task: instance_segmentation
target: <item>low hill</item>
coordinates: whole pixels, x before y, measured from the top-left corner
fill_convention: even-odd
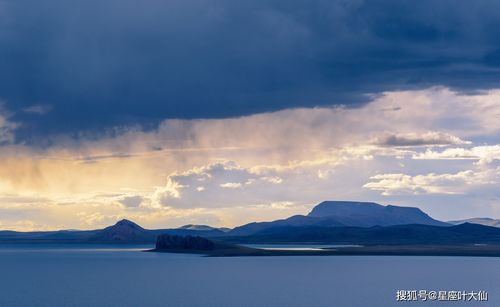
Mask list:
[[[156,231],[147,230],[143,228],[135,223],[131,221],[125,219],[116,223],[115,225],[107,227],[100,231],[99,231],[89,238],[88,237],[88,241],[93,242],[116,242],[139,243],[146,243],[154,241],[158,235],[154,232]]]

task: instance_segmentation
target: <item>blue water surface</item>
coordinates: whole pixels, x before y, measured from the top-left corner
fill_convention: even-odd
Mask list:
[[[0,306],[33,306],[46,307],[69,306],[114,306],[118,307],[133,306],[218,306],[382,306],[500,306],[500,258],[461,257],[365,256],[314,256],[214,258],[195,255],[140,252],[152,246],[58,245],[0,245]],[[397,289],[416,290],[445,290],[488,291],[489,302],[396,302]]]

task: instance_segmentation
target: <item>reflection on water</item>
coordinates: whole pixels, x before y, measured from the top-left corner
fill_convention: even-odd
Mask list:
[[[333,249],[351,247],[363,247],[360,245],[306,245],[302,244],[298,245],[288,244],[244,244],[244,246],[261,249],[270,250],[294,250],[315,251],[319,251],[327,249]]]
[[[81,252],[85,253],[94,252],[121,252],[130,251],[134,252],[148,250],[154,248],[154,245],[148,244],[141,244],[137,245],[125,244],[121,245],[117,244],[0,244],[0,253],[7,253],[12,252],[16,253],[21,252],[44,253],[66,253]]]

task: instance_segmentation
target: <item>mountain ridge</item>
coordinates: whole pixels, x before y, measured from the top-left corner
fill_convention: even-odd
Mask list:
[[[297,215],[284,219],[268,222],[256,222],[243,225],[235,228],[228,233],[235,236],[249,235],[261,231],[267,228],[287,226],[303,226],[356,227],[389,226],[395,225],[414,224],[419,224],[441,226],[449,226],[449,224],[434,219],[416,207],[405,207],[389,205],[385,206],[372,202],[348,201],[324,201],[314,207],[308,215]]]
[[[445,227],[419,224],[398,225],[390,226],[356,227],[320,227],[316,226],[302,227],[285,226],[281,227],[269,228],[247,236],[228,238],[229,242],[248,244],[297,244],[301,242],[320,244],[351,245],[411,245],[434,244],[440,245],[461,244],[500,244],[500,229],[493,227],[476,224],[466,223],[458,225]]]
[[[454,226],[434,219],[418,208],[388,205],[386,206],[371,202],[341,201],[326,201],[317,205],[306,215],[296,215],[283,219],[267,222],[255,222],[239,226],[230,230],[217,228],[205,225],[195,225],[189,224],[177,228],[148,230],[131,221],[124,219],[111,226],[95,230],[75,231],[69,230],[41,232],[28,232],[0,231],[0,242],[14,243],[18,242],[51,243],[117,243],[130,244],[155,243],[159,235],[203,237],[229,242],[246,241],[255,242],[259,240],[273,242],[283,241],[292,242],[301,242],[316,241],[320,242],[369,243],[407,243],[424,241],[441,243],[458,242],[483,242],[482,236],[495,243],[500,234],[498,228],[467,223]],[[469,239],[458,239],[461,237]]]
[[[185,229],[181,228],[165,229],[156,229],[152,230],[144,228],[132,221],[125,219],[118,221],[113,225],[101,229],[93,230],[84,230],[80,231],[66,230],[31,232],[0,231],[0,242],[6,243],[92,243],[133,244],[154,243],[159,235],[163,234],[167,234],[185,236],[192,236],[215,237],[225,235],[224,231],[215,228],[204,230]]]

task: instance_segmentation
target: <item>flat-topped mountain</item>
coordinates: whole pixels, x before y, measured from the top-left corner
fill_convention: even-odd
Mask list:
[[[432,218],[419,209],[414,207],[386,206],[371,202],[339,201],[326,201],[316,205],[307,216],[299,215],[293,216],[289,218],[270,222],[251,223],[233,229],[229,234],[239,236],[252,234],[269,228],[290,226],[293,227],[308,227],[312,226],[325,227],[361,227],[384,226],[411,224],[418,224],[440,226],[449,226],[449,224],[436,220]]]
[[[376,203],[370,202],[338,201],[324,201],[313,208],[313,210],[307,215],[311,217],[331,218],[334,217],[336,221],[347,226],[358,226],[362,227],[381,226],[412,224],[418,224],[444,226],[447,224],[434,219],[419,209],[414,207],[406,207],[389,205],[385,206]]]

